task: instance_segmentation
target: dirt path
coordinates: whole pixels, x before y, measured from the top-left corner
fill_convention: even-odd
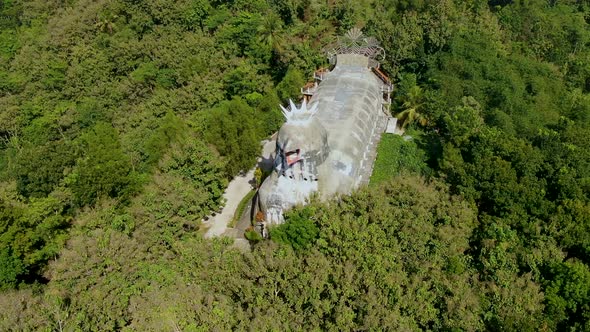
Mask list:
[[[203,222],[204,226],[209,228],[208,229],[204,236],[208,238],[220,236],[228,230],[228,224],[232,219],[237,208],[241,200],[253,189],[255,184],[254,175],[255,167],[244,175],[238,175],[231,181],[223,195],[226,203],[221,212]],[[274,151],[275,143],[271,138],[271,140],[262,142],[264,145],[262,151],[262,155],[258,161],[259,164],[267,162],[270,160],[270,154]]]

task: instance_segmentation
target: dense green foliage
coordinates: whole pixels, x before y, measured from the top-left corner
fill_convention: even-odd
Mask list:
[[[310,208],[304,208],[301,210],[290,214],[286,216],[286,223],[277,226],[271,229],[270,234],[270,238],[274,241],[278,243],[288,244],[294,249],[299,252],[310,248],[316,239],[319,233],[318,227],[309,219],[316,213]]]
[[[590,94],[590,6],[584,1],[393,0],[327,1],[308,0],[44,1],[3,0],[0,4],[0,299],[0,330],[27,330],[367,330],[388,327],[394,330],[590,330]],[[396,86],[392,109],[414,141],[384,135],[371,188],[331,203],[316,203],[288,214],[286,223],[272,230],[273,241],[261,241],[246,255],[230,248],[228,239],[204,240],[200,235],[200,220],[220,208],[227,179],[252,167],[263,138],[276,131],[282,120],[277,104],[295,96],[314,70],[327,65],[320,49],[354,25],[378,39],[388,54],[382,64]]]
[[[382,134],[381,140],[377,149],[377,157],[374,164],[370,182],[372,185],[379,184],[388,180],[405,171],[406,172],[421,174],[429,173],[429,169],[425,162],[426,158],[426,153],[415,143],[413,138],[406,141],[401,136],[390,134]]]

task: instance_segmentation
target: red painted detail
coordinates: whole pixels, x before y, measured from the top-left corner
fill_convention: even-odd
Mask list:
[[[297,150],[288,152],[286,154],[287,164],[290,166],[301,160],[300,155],[300,151],[298,148]]]

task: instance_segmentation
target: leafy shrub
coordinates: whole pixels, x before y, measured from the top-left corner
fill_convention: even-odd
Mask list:
[[[309,248],[315,241],[318,238],[319,230],[316,224],[310,219],[314,214],[312,209],[305,207],[305,208],[289,213],[286,217],[286,221],[282,224],[270,229],[270,236],[273,241],[286,244],[292,246],[296,251],[300,251]]]
[[[401,171],[405,170],[410,172],[421,173],[427,172],[426,155],[424,151],[418,148],[417,144],[413,141],[405,141],[401,136],[390,134],[383,134],[377,150],[377,156],[370,182],[372,186],[386,181],[398,175]]]
[[[255,229],[254,231],[253,227],[249,227],[245,232],[244,235],[248,240],[255,243],[260,241],[264,239],[262,237]]]

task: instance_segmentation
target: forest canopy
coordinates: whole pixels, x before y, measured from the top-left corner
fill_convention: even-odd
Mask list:
[[[580,0],[360,0],[356,1],[282,0],[68,0],[1,0],[0,5],[0,330],[371,330],[440,330],[579,331],[590,329],[590,4]],[[276,131],[283,121],[278,105],[298,96],[299,90],[318,68],[329,66],[321,49],[354,26],[379,40],[387,55],[381,65],[395,83],[391,113],[398,116],[411,139],[383,136],[371,186],[331,202],[316,202],[288,213],[285,224],[271,230],[271,239],[254,244],[252,252],[243,253],[232,248],[230,238],[203,240],[201,219],[220,209],[228,179],[253,167],[262,140]]]

